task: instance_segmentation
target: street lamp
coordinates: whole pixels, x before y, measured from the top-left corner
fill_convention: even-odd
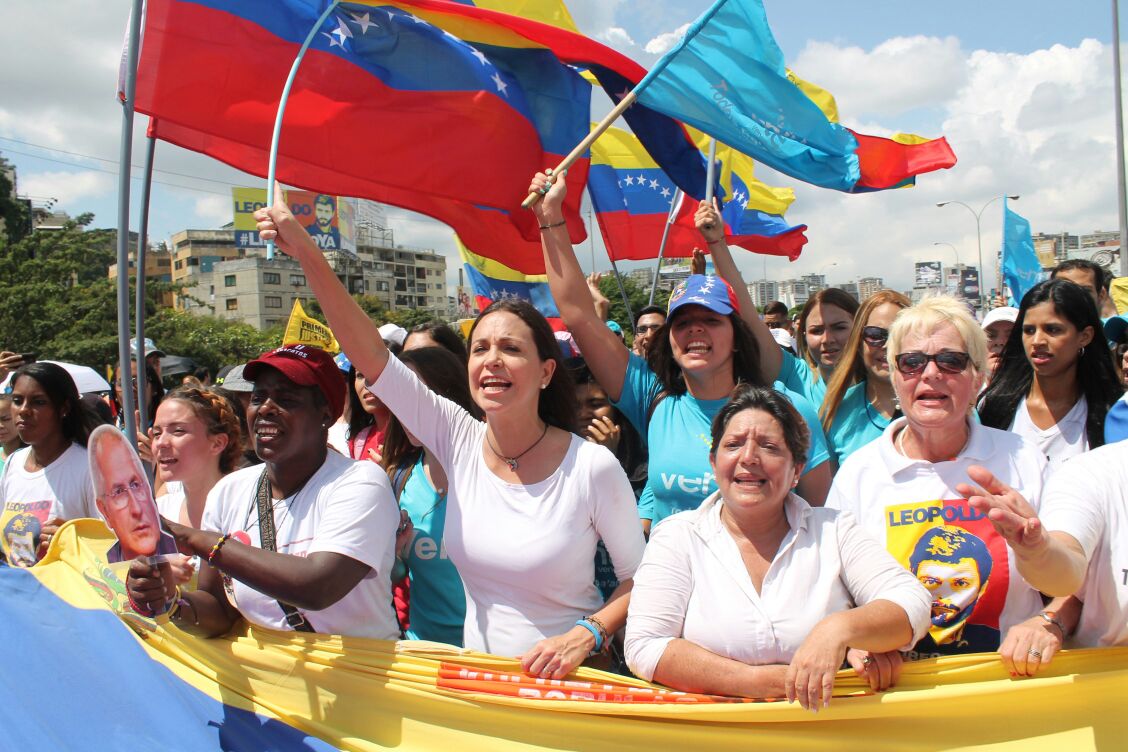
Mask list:
[[[837,262],[828,262],[819,268],[818,276],[823,278],[825,284],[825,270],[838,265]]]
[[[942,242],[934,242],[932,246],[946,246],[950,248],[953,252],[956,262],[956,267],[958,267],[960,262],[959,263],[958,251],[954,245],[950,243]]]
[[[977,212],[964,202],[958,201],[948,201],[936,203],[936,207],[943,207],[949,204],[956,204],[962,206],[970,212],[975,217],[977,232],[977,242],[979,270],[980,307],[984,312],[987,308],[984,291],[984,282],[985,276],[982,259],[981,226],[981,217],[986,208],[993,202],[1002,198],[1008,198],[1012,200],[1017,200],[1021,197],[1017,195],[1007,196],[1001,195],[994,197],[984,204]],[[997,279],[997,286],[1001,287],[1000,281]]]

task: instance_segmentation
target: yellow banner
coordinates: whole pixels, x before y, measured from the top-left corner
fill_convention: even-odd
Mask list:
[[[283,338],[282,346],[301,344],[317,347],[331,353],[336,353],[340,351],[340,347],[331,330],[328,326],[308,316],[305,312],[299,300],[295,299]]]
[[[59,529],[44,560],[29,571],[61,598],[78,608],[114,610],[132,625],[144,650],[184,682],[228,705],[282,721],[339,748],[354,750],[601,750],[676,749],[747,750],[751,744],[761,749],[972,750],[1051,750],[1055,752],[1120,748],[1128,734],[1128,648],[1064,651],[1035,679],[1011,679],[993,653],[941,658],[906,664],[897,689],[872,694],[851,671],[839,673],[830,707],[816,715],[784,702],[726,702],[672,694],[641,681],[583,668],[561,683],[520,677],[517,661],[429,643],[384,641],[242,628],[223,638],[200,640],[159,620],[145,619],[129,611],[121,582],[105,564],[105,553],[115,539],[99,520],[79,520]],[[112,667],[113,656],[102,657]]]
[[[1110,287],[1110,295],[1118,313],[1122,315],[1128,314],[1128,277],[1119,277],[1112,280]]]

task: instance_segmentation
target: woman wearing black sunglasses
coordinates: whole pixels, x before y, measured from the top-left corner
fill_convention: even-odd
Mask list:
[[[903,294],[890,290],[882,290],[867,299],[858,311],[842,357],[830,378],[819,415],[838,466],[853,452],[879,437],[899,411],[890,376],[890,365],[886,355],[886,344],[890,326],[897,315],[912,304]]]
[[[947,296],[926,299],[900,313],[890,327],[886,355],[895,366],[891,379],[905,417],[892,421],[880,438],[854,452],[839,469],[826,505],[853,512],[861,524],[928,588],[932,596],[932,627],[909,654],[911,658],[990,651],[1013,651],[1019,637],[1001,638],[1012,627],[1038,614],[1043,605],[1040,596],[1017,572],[1014,553],[983,512],[973,509],[957,488],[969,481],[968,468],[978,464],[1021,493],[1036,509],[1041,493],[1045,460],[1036,447],[1012,433],[983,426],[970,415],[986,371],[987,346],[984,333],[962,302]],[[1032,640],[1046,637],[1023,629],[1019,650],[1042,650]],[[899,657],[881,656],[896,663]]]

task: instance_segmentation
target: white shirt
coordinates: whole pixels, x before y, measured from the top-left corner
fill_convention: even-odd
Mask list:
[[[625,648],[627,663],[637,676],[650,680],[669,642],[681,637],[716,654],[751,665],[788,664],[813,627],[830,614],[880,599],[891,601],[904,610],[913,635],[904,649],[910,649],[928,629],[930,598],[926,590],[845,513],[812,507],[792,493],[783,504],[790,527],[771,563],[758,593],[734,539],[719,517],[723,504],[718,490],[697,509],[678,513],[661,522],[654,530],[635,579],[630,601]]]
[[[1021,436],[1039,448],[1048,461],[1048,469],[1047,476],[1058,469],[1062,462],[1071,457],[1087,452],[1090,448],[1086,430],[1087,412],[1087,401],[1083,396],[1060,421],[1046,429],[1039,428],[1033,421],[1028,411],[1026,398],[1024,396],[1016,410],[1015,415],[1009,430]]]
[[[324,463],[295,496],[273,501],[277,552],[303,557],[318,552],[338,552],[372,568],[350,592],[326,609],[303,611],[316,632],[396,640],[400,633],[392,605],[390,574],[394,559],[395,532],[399,523],[398,509],[386,474],[373,462],[354,462],[329,450]],[[203,529],[224,533],[246,532],[254,546],[261,546],[256,500],[257,486],[264,467],[260,465],[238,470],[221,479],[208,495],[202,522]],[[236,608],[250,623],[275,629],[290,630],[277,600],[233,579],[230,596]]]
[[[328,445],[345,457],[350,457],[350,451],[348,437],[348,422],[338,421],[328,428],[327,441]]]
[[[604,603],[595,584],[594,564],[597,541],[603,539],[620,582],[634,576],[645,545],[630,484],[611,451],[574,435],[560,467],[544,481],[528,485],[505,483],[489,470],[483,455],[486,426],[453,402],[434,394],[400,361],[392,356],[379,378],[368,388],[392,410],[404,427],[435,453],[449,480],[444,540],[447,552],[463,580],[467,604],[464,643],[467,648],[504,656],[520,656],[543,638],[568,632],[579,618],[600,609]]]
[[[1065,462],[1050,479],[1043,495],[1040,518],[1046,530],[1064,532],[1076,538],[1089,562],[1085,583],[1078,595],[1085,603],[1073,640],[1077,647],[1128,646],[1128,503],[1128,442],[1119,442],[1098,448]]]
[[[924,642],[909,656],[915,658],[996,650],[1005,631],[1042,609],[1041,596],[1019,576],[1013,553],[983,514],[974,510],[956,490],[957,484],[970,483],[967,468],[979,464],[1022,494],[1037,509],[1041,495],[1045,460],[1040,450],[1015,434],[990,428],[971,420],[968,443],[956,459],[935,463],[907,458],[895,448],[893,438],[907,423],[904,417],[890,424],[881,437],[849,456],[837,473],[825,506],[853,512],[861,526],[885,545],[895,558],[934,591],[933,626]]]
[[[9,563],[15,566],[32,566],[35,562],[35,551],[42,525],[53,519],[100,518],[95,502],[95,496],[90,474],[87,450],[77,444],[73,444],[46,467],[34,472],[26,471],[25,464],[32,449],[28,446],[13,453],[4,466],[0,479],[0,544]]]

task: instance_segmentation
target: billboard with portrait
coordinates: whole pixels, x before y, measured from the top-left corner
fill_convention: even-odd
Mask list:
[[[942,283],[942,263],[938,261],[929,261],[915,263],[915,276],[914,287],[939,287]]]
[[[290,210],[298,221],[307,231],[322,251],[344,251],[356,254],[355,230],[356,202],[351,199],[307,191],[287,190],[284,194]],[[253,213],[266,205],[266,193],[264,189],[236,187],[232,189],[235,243],[238,248],[265,248],[265,244],[259,237]]]

